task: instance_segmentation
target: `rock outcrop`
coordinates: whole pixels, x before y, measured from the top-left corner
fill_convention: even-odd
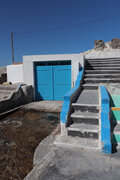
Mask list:
[[[114,49],[120,49],[120,39],[116,38],[114,39],[112,39],[110,43],[110,47]]]
[[[111,49],[115,50],[113,49],[120,49],[120,39],[116,38],[112,39],[111,41],[104,43],[104,41],[102,40],[96,40],[94,41],[94,45],[95,45],[93,50],[98,51],[104,51],[105,50],[106,51]]]
[[[0,84],[1,84],[7,81],[7,76],[6,67],[0,67]]]
[[[94,50],[98,50],[99,52],[99,50],[103,50],[106,46],[103,40],[95,40],[94,43],[95,47],[94,45]]]

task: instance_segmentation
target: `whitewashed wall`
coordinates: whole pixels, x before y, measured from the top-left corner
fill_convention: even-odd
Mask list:
[[[23,77],[23,64],[18,64],[20,65],[8,65],[7,68],[7,81],[13,83],[11,84],[17,83],[21,83],[22,82],[23,83],[24,82]]]

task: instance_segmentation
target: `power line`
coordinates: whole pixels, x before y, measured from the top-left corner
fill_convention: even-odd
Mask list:
[[[109,16],[102,18],[93,20],[86,22],[82,22],[80,23],[67,26],[63,26],[59,27],[51,28],[42,29],[38,31],[28,31],[20,32],[16,32],[13,34],[17,34],[20,33],[18,34],[29,33],[37,33],[47,31],[53,31],[67,29],[76,27],[85,25],[94,23],[106,20],[112,19],[118,17],[120,17],[120,14],[117,15]]]

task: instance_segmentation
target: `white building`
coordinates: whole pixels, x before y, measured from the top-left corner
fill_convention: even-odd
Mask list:
[[[39,55],[23,56],[23,64],[21,65],[11,65],[7,67],[8,81],[15,83],[22,82],[28,85],[32,85],[34,87],[34,91],[35,99],[38,100],[44,99],[45,100],[63,100],[64,94],[68,92],[74,85],[77,78],[78,72],[81,67],[82,67],[84,58],[83,55],[79,54],[61,54],[59,55]]]

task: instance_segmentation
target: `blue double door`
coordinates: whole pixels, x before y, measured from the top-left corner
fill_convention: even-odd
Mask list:
[[[64,95],[71,89],[71,65],[59,65],[55,66],[35,66],[35,94],[36,100],[57,100],[59,101],[64,99]]]

